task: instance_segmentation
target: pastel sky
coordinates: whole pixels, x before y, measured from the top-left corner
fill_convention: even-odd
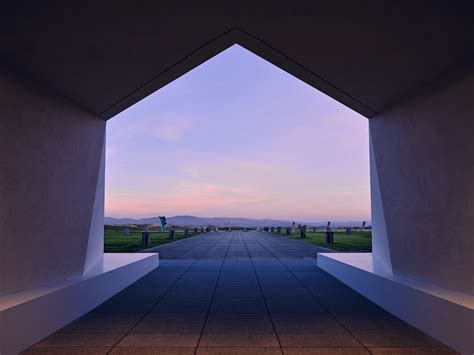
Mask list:
[[[365,118],[238,45],[234,45],[110,120],[107,125],[105,216],[141,218],[162,215],[191,215],[207,217],[230,217],[273,218],[315,222],[329,220],[370,220],[368,122]]]

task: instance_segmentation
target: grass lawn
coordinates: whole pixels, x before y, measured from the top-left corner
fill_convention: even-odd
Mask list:
[[[123,233],[123,228],[114,230],[105,229],[104,236],[104,251],[109,253],[118,252],[136,252],[145,249],[157,246],[185,238],[183,231],[176,232],[176,236],[174,240],[168,238],[169,232],[150,232],[150,245],[145,247],[142,246],[141,241],[141,231],[136,231],[130,230],[130,235],[126,237]],[[189,232],[189,237],[196,235],[201,233],[195,233]]]
[[[307,238],[300,238],[300,233],[297,229],[293,235],[286,235],[286,231],[282,230],[282,234],[274,233],[279,235],[324,247],[339,251],[365,251],[370,252],[372,251],[371,234],[372,234],[370,230],[367,231],[353,230],[351,235],[346,235],[346,231],[334,231],[334,244],[327,245],[325,239],[325,232],[307,232]]]

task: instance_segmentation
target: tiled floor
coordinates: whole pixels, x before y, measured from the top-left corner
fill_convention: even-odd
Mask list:
[[[159,247],[160,267],[91,312],[29,349],[26,353],[35,354],[289,354],[453,354],[453,351],[381,309],[317,267],[315,257],[318,247],[260,232],[214,232]]]

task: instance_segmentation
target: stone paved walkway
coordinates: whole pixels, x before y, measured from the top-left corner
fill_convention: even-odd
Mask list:
[[[281,354],[442,354],[450,354],[454,352],[381,309],[317,267],[315,257],[320,248],[296,241],[260,232],[212,232],[159,247],[160,267],[91,312],[28,350],[29,354]]]

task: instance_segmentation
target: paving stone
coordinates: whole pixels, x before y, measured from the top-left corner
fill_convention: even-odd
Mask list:
[[[191,270],[191,271],[184,272],[180,278],[180,280],[186,280],[190,281],[197,280],[217,280],[219,276],[219,271],[203,271]]]
[[[254,286],[252,287],[220,287],[216,288],[216,291],[214,297],[217,298],[262,298],[263,296],[260,287]]]
[[[274,271],[267,270],[263,271],[256,271],[258,277],[260,281],[265,280],[294,280],[296,279],[292,273],[288,271],[285,270],[281,271]]]
[[[346,286],[335,287],[319,286],[309,286],[308,289],[318,300],[338,300],[357,299],[361,299],[359,298],[365,299],[364,297],[355,291]],[[308,274],[307,278],[321,278],[321,276],[314,275],[310,277]]]
[[[366,314],[362,315],[356,314],[335,314],[334,316],[346,327],[353,333],[417,333],[418,331],[414,328],[401,320],[389,314],[378,314],[375,313],[371,314]]]
[[[224,347],[220,348],[198,347],[196,354],[199,355],[258,355],[281,355],[282,353],[280,349],[276,348],[240,348]]]
[[[217,284],[217,279],[215,280],[194,280],[190,281],[186,280],[180,280],[174,284],[174,287],[179,288],[194,288],[205,289],[205,288],[209,289],[214,290]]]
[[[309,270],[303,271],[299,271],[293,272],[293,275],[297,278],[301,280],[307,279],[311,279],[318,276],[319,275],[325,274],[325,271],[314,265],[313,264],[313,269],[308,271]],[[348,286],[343,286],[346,287]]]
[[[76,347],[67,346],[65,347],[34,347],[24,351],[20,354],[29,355],[42,355],[46,354],[51,355],[104,355],[110,351],[111,347],[96,347],[92,346]]]
[[[404,334],[396,333],[375,334],[367,333],[357,333],[353,335],[363,344],[367,347],[443,347],[444,345],[432,338],[420,332],[413,333]]]
[[[142,286],[134,286],[127,288],[108,300],[107,302],[116,303],[121,303],[125,302],[134,303],[147,303],[154,302],[164,295],[169,289],[169,287],[157,287],[153,285],[149,285],[148,287]]]
[[[279,272],[287,273],[289,272],[286,266],[283,265],[279,263],[275,263],[277,264],[261,265],[254,265],[256,271],[257,273],[274,272],[272,273]]]
[[[381,355],[386,355],[384,354],[391,355],[447,355],[458,354],[458,353],[446,347],[388,347],[386,348],[369,348],[370,354]]]
[[[303,287],[302,285],[297,279],[293,278],[284,278],[280,279],[276,278],[270,279],[264,279],[260,278],[259,280],[260,284],[263,288],[267,288],[276,287],[282,289],[294,288]]]
[[[356,292],[346,287],[308,287],[309,290],[328,311],[332,313],[384,313],[388,314],[387,312],[377,305]]]
[[[260,287],[259,280],[255,277],[245,278],[247,277],[237,277],[235,278],[220,278],[217,284],[218,289],[219,288],[236,287]]]
[[[326,273],[323,273],[315,272],[313,276],[304,278],[299,277],[298,279],[300,280],[302,284],[308,287],[344,287],[345,285],[340,281]]]
[[[175,298],[172,297],[168,298],[163,298],[150,312],[163,313],[198,313],[205,314],[208,312],[211,301],[211,298]]]
[[[224,264],[221,270],[221,272],[242,272],[242,273],[246,272],[250,273],[254,273],[254,268],[252,264],[250,262],[248,265],[230,264]]]
[[[316,333],[318,334],[310,333],[294,333],[290,334],[286,333],[279,333],[278,337],[282,347],[288,348],[324,347],[362,347],[362,345],[351,335],[347,333],[345,334],[326,334]]]
[[[133,329],[133,333],[164,333],[162,334],[171,333],[200,333],[203,327],[206,316],[205,314],[197,314],[165,313],[150,313]]]
[[[124,334],[104,333],[55,333],[35,345],[35,347],[67,347],[65,346],[74,347],[88,346],[97,347],[110,347],[116,344],[121,338]]]
[[[58,332],[63,333],[125,333],[131,329],[138,322],[142,315],[138,314],[106,314],[90,313],[71,323]]]
[[[286,298],[266,298],[265,300],[269,310],[270,314],[288,314],[297,313],[301,314],[324,313],[328,313],[317,301],[313,299],[303,298],[296,298],[289,300]]]
[[[153,307],[159,299],[159,298],[144,302],[134,301],[124,301],[126,300],[116,301],[110,300],[106,302],[95,308],[92,312],[97,313],[102,313],[109,314],[107,313],[128,314],[132,314],[143,315],[153,308]]]
[[[348,347],[338,348],[318,348],[283,348],[283,354],[286,355],[362,355],[371,354],[364,348],[352,348]]]
[[[376,313],[390,315],[384,309],[373,303],[368,300],[353,301],[349,300],[347,302],[341,301],[337,301],[319,300],[320,304],[324,307],[331,313],[335,315],[343,314],[358,314],[362,316],[366,314]]]
[[[205,286],[175,286],[166,294],[165,298],[211,298],[214,293],[215,287]]]
[[[217,334],[211,334],[207,333],[202,335],[199,345],[201,347],[241,347],[245,348],[264,347],[274,347],[279,348],[280,346],[277,338],[275,334],[263,334],[241,333]]]
[[[312,272],[316,271],[316,267],[313,265],[309,263],[308,263],[300,264],[286,264],[286,267],[292,272],[296,274],[297,273]]]
[[[200,336],[200,333],[192,334],[146,334],[135,333],[133,334],[129,334],[124,338],[120,342],[117,346],[120,347],[174,347],[180,347],[178,348],[187,347],[197,347]]]
[[[195,347],[189,348],[165,347],[116,347],[109,353],[115,355],[134,355],[138,354],[143,355],[194,355]]]
[[[219,278],[219,282],[225,280],[223,281],[232,280],[248,280],[257,281],[258,283],[258,279],[254,271],[248,272],[236,271],[232,271],[228,270],[230,271],[225,271],[221,272]]]
[[[272,314],[272,319],[277,333],[346,333],[347,331],[330,315],[322,313],[320,314]]]
[[[217,314],[266,314],[267,312],[266,306],[264,300],[261,298],[215,298],[212,303],[210,313]]]
[[[274,332],[272,324],[268,315],[266,314],[210,314],[207,321],[204,329],[204,333],[226,333],[237,332],[244,333],[242,332],[253,333],[272,333]]]
[[[295,287],[262,287],[262,291],[266,299],[267,298],[286,298],[290,302],[295,299],[314,299],[310,292],[308,292],[305,288],[301,286]]]

